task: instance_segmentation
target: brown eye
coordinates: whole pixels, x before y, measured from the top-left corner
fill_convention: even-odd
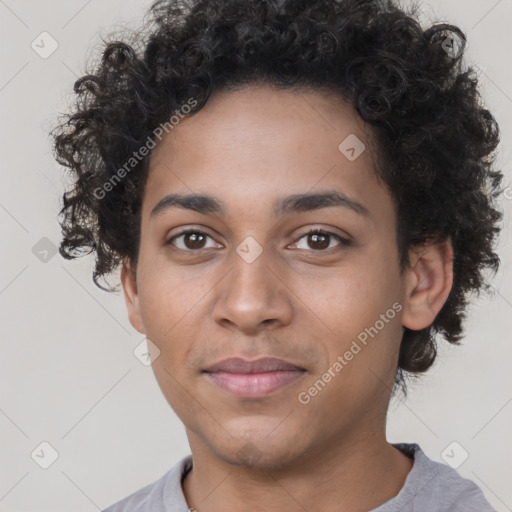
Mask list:
[[[208,234],[202,231],[194,229],[188,229],[190,230],[185,230],[174,236],[166,242],[166,245],[171,245],[181,250],[186,251],[197,251],[206,248],[211,248],[209,247],[205,247],[206,242],[208,238],[212,239]],[[179,240],[181,242],[174,243]]]
[[[330,235],[325,234],[321,233],[314,233],[308,235],[308,241],[311,247],[315,249],[324,249],[328,248],[330,240]]]
[[[333,238],[339,241],[338,246],[346,246],[350,244],[350,241],[334,233],[317,229],[316,230],[312,230],[302,235],[296,244],[299,249],[311,249],[315,251],[324,251],[327,249],[332,248],[331,243]],[[306,239],[306,247],[300,247],[299,244],[302,239]]]
[[[203,248],[205,240],[205,235],[200,233],[187,233],[183,235],[184,244],[187,248],[192,249],[198,249]]]

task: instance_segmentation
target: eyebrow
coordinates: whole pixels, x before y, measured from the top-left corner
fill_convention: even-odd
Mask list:
[[[315,210],[328,207],[339,207],[349,209],[361,215],[369,217],[370,213],[368,209],[360,203],[350,198],[345,194],[339,191],[333,190],[320,193],[311,193],[295,194],[280,198],[274,203],[274,215],[281,216]],[[224,217],[226,212],[222,202],[217,198],[203,194],[193,194],[189,195],[175,194],[170,194],[161,199],[151,211],[150,216],[151,217],[165,213],[168,209],[176,207],[197,212],[203,214],[215,214]]]

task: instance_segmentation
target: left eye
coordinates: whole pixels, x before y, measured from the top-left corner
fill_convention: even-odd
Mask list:
[[[306,243],[310,245],[313,244],[318,246],[312,249],[319,252],[320,251],[331,248],[330,243],[332,237],[336,238],[340,243],[337,245],[349,245],[350,241],[334,233],[322,230],[315,229],[317,230],[312,230],[304,234],[299,238],[299,242],[296,242],[295,245],[299,245],[300,240],[306,238]],[[304,247],[297,247],[300,249],[304,249]],[[306,246],[305,249],[309,249]]]
[[[208,247],[205,244],[207,238],[213,240],[206,232],[195,229],[189,229],[183,231],[169,239],[165,245],[174,245],[177,249],[185,251],[194,251],[211,248],[216,248],[215,244]],[[303,234],[294,245],[299,249],[308,249],[308,247],[300,247],[299,245],[301,240],[306,239],[306,243],[311,247],[312,244],[317,246],[311,248],[316,252],[332,248],[331,243],[333,237],[340,242],[336,245],[346,246],[350,244],[350,241],[332,232],[316,229]],[[178,239],[183,239],[180,244],[175,243]]]

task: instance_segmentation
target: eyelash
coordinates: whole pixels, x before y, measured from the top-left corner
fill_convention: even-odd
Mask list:
[[[337,246],[329,249],[317,249],[319,250],[310,249],[310,251],[321,253],[329,253],[332,249],[336,249],[336,247],[345,247],[351,245],[351,241],[335,233],[318,228],[314,228],[300,235],[294,244],[298,243],[302,239],[307,236],[313,234],[317,234],[324,235],[336,238],[341,243]],[[199,234],[212,238],[209,234],[199,229],[192,228],[188,228],[182,230],[165,242],[165,245],[172,246],[173,241],[181,236],[192,233]],[[195,253],[205,249],[199,249],[195,250],[191,249],[185,249],[175,248],[172,250],[191,253]]]

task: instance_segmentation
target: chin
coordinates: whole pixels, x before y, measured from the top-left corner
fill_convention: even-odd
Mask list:
[[[301,442],[300,437],[289,425],[268,428],[268,421],[266,429],[246,426],[243,432],[236,434],[226,426],[227,431],[232,433],[232,437],[227,434],[222,438],[222,443],[211,443],[210,445],[217,457],[232,465],[266,471],[282,469],[292,464],[303,455],[306,448]]]

